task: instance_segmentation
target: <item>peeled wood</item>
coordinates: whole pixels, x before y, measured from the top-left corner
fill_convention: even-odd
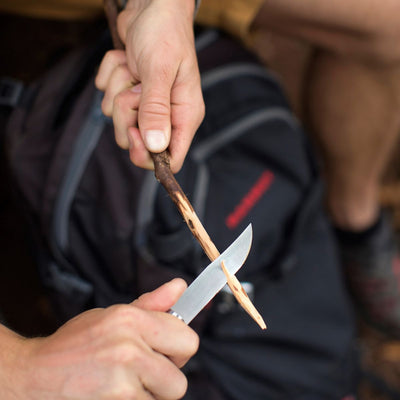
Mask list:
[[[152,154],[155,167],[155,173],[156,177],[164,187],[182,215],[193,235],[198,241],[208,257],[212,261],[219,257],[219,252],[209,236],[179,184],[170,170],[168,153]],[[248,296],[241,284],[235,275],[229,273],[222,260],[221,267],[227,279],[227,283],[236,299],[244,309],[259,325],[262,329],[266,329],[266,325],[263,319],[254,306]]]
[[[257,310],[249,298],[243,287],[240,282],[235,275],[231,274],[226,268],[222,259],[221,263],[221,267],[227,278],[227,282],[232,292],[235,296],[239,303],[247,312],[258,324],[262,329],[266,329],[266,325],[262,317]]]

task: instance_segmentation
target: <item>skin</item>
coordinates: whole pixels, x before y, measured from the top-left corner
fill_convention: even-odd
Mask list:
[[[152,399],[180,399],[187,389],[187,381],[180,369],[198,349],[198,337],[195,332],[180,320],[166,312],[178,299],[186,287],[185,281],[176,278],[152,292],[145,294],[130,304],[113,306],[103,309],[94,309],[79,315],[65,324],[49,337],[28,339],[21,337],[0,325],[0,398],[7,400],[51,400]]]
[[[181,167],[193,137],[204,116],[204,104],[200,84],[200,78],[194,44],[193,23],[194,1],[180,0],[137,0],[128,2],[126,9],[119,14],[117,26],[121,39],[125,43],[126,51],[111,51],[106,54],[100,66],[96,79],[96,86],[105,92],[102,108],[105,115],[113,117],[116,141],[122,148],[129,149],[131,161],[141,167],[151,169],[153,165],[148,151],[160,152],[168,148],[171,155],[171,170],[176,173]]]
[[[326,185],[326,203],[333,222],[342,229],[363,230],[375,221],[380,210],[379,199],[380,181],[390,158],[400,130],[400,116],[398,112],[400,100],[400,26],[399,22],[400,4],[397,0],[377,1],[337,0],[333,2],[281,0],[264,1],[252,24],[253,31],[258,33],[257,50],[273,45],[267,61],[283,79],[283,83],[292,99],[295,108],[313,135],[321,156]],[[160,151],[168,146],[172,156],[172,168],[175,173],[181,166],[194,134],[204,114],[193,42],[192,22],[193,2],[182,0],[172,1],[129,1],[127,10],[121,13],[118,23],[120,35],[126,46],[127,52],[110,52],[103,60],[96,82],[97,86],[106,93],[102,108],[106,115],[113,116],[117,141],[121,147],[129,148],[132,161],[137,165],[147,168],[153,168],[147,150]],[[145,139],[147,130],[165,132],[165,142],[158,147]]]
[[[369,227],[376,221],[380,208],[379,197],[381,180],[397,142],[400,129],[400,115],[398,111],[400,104],[400,3],[394,0],[382,2],[375,0],[350,2],[341,0],[332,2],[283,0],[279,1],[265,1],[251,27],[258,34],[257,47],[263,52],[263,41],[272,45],[275,58],[271,62],[281,76],[296,110],[312,135],[320,153],[322,170],[326,184],[326,204],[332,220],[335,225],[347,230],[360,231]]]

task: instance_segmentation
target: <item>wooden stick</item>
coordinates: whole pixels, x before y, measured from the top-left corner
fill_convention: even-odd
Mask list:
[[[180,212],[193,235],[198,241],[208,257],[212,261],[219,257],[220,254],[213,242],[211,240],[204,227],[197,216],[192,206],[172,173],[170,166],[170,160],[168,151],[164,151],[160,153],[150,153],[154,163],[155,173],[156,178],[164,187]],[[118,13],[118,9],[117,0],[104,0],[104,7],[113,42],[114,48],[123,50],[124,46],[118,35],[116,24],[116,20]]]
[[[239,303],[244,309],[258,324],[263,330],[266,329],[266,325],[262,317],[257,310],[249,298],[247,294],[242,286],[240,282],[235,275],[231,274],[226,268],[222,259],[221,263],[221,267],[224,273],[227,278],[227,282],[232,292],[235,296]]]
[[[210,260],[213,261],[221,255],[209,236],[179,184],[176,180],[170,168],[170,158],[167,150],[160,153],[150,153],[154,163],[155,173],[156,178],[163,186],[177,207],[194,237],[199,243]],[[239,303],[261,327],[262,329],[266,328],[264,321],[251,302],[244,289],[235,276],[229,273],[222,262],[221,264],[222,270],[226,276],[228,284]],[[116,21],[118,10],[117,0],[104,0],[104,7],[108,22],[114,46],[117,49],[123,49],[124,46],[118,35],[116,25]]]
[[[124,45],[119,36],[116,22],[119,11],[119,7],[116,0],[104,0],[103,2],[105,14],[107,19],[108,25],[110,32],[114,48],[118,50],[124,50]]]
[[[193,235],[197,240],[210,260],[212,261],[219,257],[220,253],[212,241],[194,210],[190,202],[172,173],[169,164],[169,156],[167,152],[163,152],[161,153],[151,153],[154,162],[156,179],[162,184],[177,207]]]

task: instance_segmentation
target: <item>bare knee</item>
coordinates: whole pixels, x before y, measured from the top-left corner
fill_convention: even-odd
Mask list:
[[[336,0],[328,2],[322,2],[318,0],[310,0],[304,3],[293,0],[271,0],[264,3],[252,24],[252,28],[258,30],[271,30],[298,40],[307,42],[312,46],[336,53],[341,56],[361,60],[365,62],[388,66],[395,64],[400,64],[400,2],[396,0],[373,0],[366,2],[359,0]]]

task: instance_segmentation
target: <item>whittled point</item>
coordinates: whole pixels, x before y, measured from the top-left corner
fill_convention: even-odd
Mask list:
[[[267,327],[262,317],[253,304],[247,294],[245,290],[235,275],[231,274],[226,268],[223,261],[221,261],[221,267],[227,279],[227,283],[235,297],[239,303],[243,308],[257,323],[264,331]]]

